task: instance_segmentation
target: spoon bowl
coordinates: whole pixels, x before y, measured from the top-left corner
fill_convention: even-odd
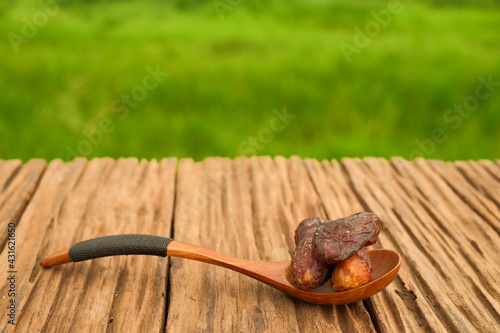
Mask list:
[[[246,275],[277,289],[295,298],[311,303],[327,305],[337,305],[353,303],[368,298],[382,290],[389,285],[398,274],[401,263],[401,256],[395,251],[384,249],[367,250],[373,262],[373,269],[370,282],[357,288],[340,292],[334,292],[330,287],[328,282],[316,289],[309,291],[298,289],[289,282],[290,266],[290,261],[271,262],[255,261],[237,258],[196,246],[176,241],[170,238],[146,235],[118,235],[92,239],[75,244],[71,248],[54,253],[41,261],[42,267],[49,267],[71,262],[76,262],[91,259],[115,255],[141,254],[179,257],[199,261],[224,267]]]

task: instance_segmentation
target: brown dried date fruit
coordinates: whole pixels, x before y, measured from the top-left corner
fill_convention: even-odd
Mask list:
[[[362,212],[340,219],[323,223],[316,229],[313,239],[314,246],[313,247],[315,257],[319,260],[324,260],[329,264],[337,263],[350,257],[360,250],[364,246],[373,245],[376,241],[380,227],[380,220],[374,213],[368,212]]]
[[[316,230],[321,224],[327,222],[323,219],[318,217],[315,217],[311,218],[307,218],[300,222],[295,231],[294,238],[296,246],[302,240],[310,238],[312,239]]]
[[[296,246],[291,263],[291,281],[297,288],[305,290],[315,289],[325,283],[328,278],[329,267],[323,259],[319,260],[316,259],[313,252],[313,237],[318,226],[325,222],[325,220],[318,218],[309,218],[302,221],[298,226],[295,232],[295,240]]]
[[[331,282],[331,286],[334,291],[343,291],[356,288],[369,282],[371,277],[372,267],[372,262],[370,257],[365,250],[362,249],[354,255],[336,264],[332,274]]]

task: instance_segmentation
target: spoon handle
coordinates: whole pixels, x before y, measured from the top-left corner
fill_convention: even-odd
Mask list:
[[[152,255],[164,257],[169,256],[183,258],[207,263],[227,268],[244,274],[286,292],[296,289],[285,281],[284,274],[287,262],[264,262],[241,259],[186,243],[175,241],[171,238],[150,235],[132,234],[125,234],[95,238],[83,241],[75,244],[69,248],[52,254],[41,260],[41,267],[50,267],[72,262],[76,262],[103,257],[121,255]]]
[[[76,262],[103,257],[119,255],[153,255],[167,257],[167,247],[174,239],[158,236],[134,234],[127,234],[125,235],[119,235],[100,237],[83,241],[75,244],[68,249],[57,252],[43,259],[40,264],[44,267],[50,267],[70,262]]]
[[[175,241],[171,238],[151,235],[133,234],[125,234],[94,238],[77,243],[67,249],[54,253],[43,259],[40,263],[42,267],[50,267],[72,262],[77,262],[110,256],[123,255],[152,255],[164,257],[168,256],[179,257],[208,263],[232,269],[247,274],[249,270],[244,267],[254,262],[237,258],[193,245]]]
[[[263,282],[268,283],[275,278],[273,274],[266,271],[273,263],[266,263],[237,258],[193,245],[176,241],[171,238],[150,235],[132,234],[127,234],[123,235],[117,235],[95,238],[83,241],[75,244],[69,248],[55,253],[41,260],[41,267],[50,267],[72,262],[77,262],[92,259],[120,255],[154,255],[164,257],[168,256],[184,258],[224,267],[241,273],[254,278]]]
[[[154,255],[164,257],[168,256],[184,258],[220,266],[242,273],[267,283],[269,274],[259,268],[263,265],[267,266],[271,264],[237,258],[193,245],[176,241],[171,238],[151,235],[133,234],[127,234],[123,235],[117,235],[94,238],[77,243],[67,249],[52,254],[41,260],[40,264],[44,267],[50,267],[72,262],[76,262],[103,257],[121,255]]]

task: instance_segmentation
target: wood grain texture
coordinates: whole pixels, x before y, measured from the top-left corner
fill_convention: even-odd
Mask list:
[[[324,215],[324,210],[301,160],[294,158],[288,161],[284,159],[256,158],[248,159],[240,158],[233,161],[218,159],[208,159],[198,165],[189,160],[181,161],[178,172],[177,205],[174,228],[176,240],[197,245],[244,259],[272,261],[289,260],[294,247],[293,231],[300,220],[310,216]],[[320,330],[339,332],[343,330],[353,330],[363,332],[374,331],[369,315],[362,303],[333,307],[319,306],[295,300],[288,296],[267,286],[231,271],[222,268],[176,258],[172,258],[170,297],[171,298],[167,320],[167,331],[177,332],[212,331],[251,331],[292,332]]]
[[[405,304],[409,312],[405,319],[414,318],[415,324],[410,322],[409,330],[417,324],[425,329],[441,329],[460,332],[467,331],[495,332],[499,322],[499,311],[498,284],[494,283],[499,273],[494,254],[500,243],[498,237],[491,225],[478,213],[481,203],[474,200],[476,194],[459,178],[453,165],[440,162],[417,160],[413,164],[400,159],[392,159],[392,167],[382,160],[366,159],[364,165],[348,162],[346,169],[353,172],[353,180],[359,178],[354,172],[364,173],[366,179],[372,179],[371,185],[385,190],[370,194],[366,191],[364,197],[382,216],[384,222],[393,221],[398,227],[383,232],[406,259],[406,270],[404,265],[400,273],[401,287],[396,293]],[[480,254],[476,248],[476,244],[492,248]],[[382,237],[381,246],[388,247]],[[498,220],[491,223],[498,225]],[[405,307],[399,306],[399,311]],[[374,304],[373,309],[379,308]]]
[[[398,157],[389,160],[374,158],[321,161],[295,158],[241,157],[236,159],[209,158],[200,163],[184,158],[177,166],[175,160],[151,161],[97,159],[88,162],[80,159],[71,163],[31,161],[24,165],[17,161],[0,161],[0,238],[5,243],[5,221],[17,218],[17,330],[21,332],[123,331],[212,332],[307,332],[312,331],[359,332],[497,332],[500,325],[500,269],[498,258],[500,250],[500,161],[471,161],[449,162],[417,159],[411,163]],[[378,243],[372,247],[397,250],[404,259],[399,275],[384,291],[364,301],[344,306],[319,306],[296,300],[253,279],[223,268],[184,259],[135,256],[105,258],[43,270],[38,265],[41,257],[91,237],[127,233],[147,233],[165,236],[244,259],[273,261],[288,260],[294,248],[293,231],[302,218],[316,216],[334,219],[365,210],[372,211],[381,217],[382,227]],[[7,283],[3,278],[0,282],[0,332],[14,331],[5,321]],[[0,271],[7,272],[5,246],[0,256]]]
[[[22,163],[20,160],[0,160],[0,191],[2,192],[10,185],[11,181],[15,176],[21,167]]]
[[[56,160],[50,164],[32,200],[23,215],[16,233],[17,253],[17,330],[35,332],[39,331],[58,332],[87,331],[160,331],[164,324],[166,296],[167,262],[165,258],[139,256],[106,258],[44,270],[39,264],[40,259],[50,253],[79,241],[98,236],[125,233],[143,233],[170,236],[175,183],[175,160],[164,160],[160,163],[123,159],[116,161],[107,159],[89,161],[77,160],[68,167],[61,167]],[[3,251],[0,260],[2,271],[6,271],[6,251]],[[1,317],[5,318],[5,299],[2,298]],[[6,285],[2,280],[1,294],[6,295]],[[12,326],[5,326],[8,332],[14,331]]]
[[[22,167],[20,161],[15,160],[11,161],[0,161],[0,247],[4,248],[7,237],[7,227],[8,223],[13,222],[19,224],[20,219],[27,205],[31,199],[45,170],[46,164],[44,160],[31,160]]]

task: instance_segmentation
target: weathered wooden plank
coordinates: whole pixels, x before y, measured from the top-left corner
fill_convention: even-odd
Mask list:
[[[432,162],[424,163],[418,161],[414,165],[420,169],[422,177],[416,177],[413,187],[420,191],[426,198],[424,207],[441,230],[435,234],[449,241],[448,245],[444,241],[440,247],[446,250],[446,255],[439,255],[439,267],[447,274],[446,283],[460,297],[460,302],[456,302],[455,294],[449,296],[460,309],[457,313],[449,310],[457,320],[466,317],[465,322],[475,324],[476,329],[483,331],[495,331],[494,324],[498,325],[498,296],[495,285],[492,289],[497,273],[497,266],[493,254],[499,246],[498,237],[478,212],[480,204],[476,198],[481,198],[467,187],[467,183],[460,175],[452,164],[440,162]],[[490,247],[485,257],[481,250],[483,246]],[[494,309],[490,303],[497,304]],[[470,312],[475,312],[471,317]],[[464,197],[464,192],[468,197]],[[481,318],[486,315],[486,319]]]
[[[382,231],[403,255],[406,263],[401,270],[399,279],[407,291],[401,290],[397,293],[402,298],[420,326],[435,330],[444,329],[454,331],[494,331],[498,321],[498,304],[497,287],[490,284],[498,273],[498,269],[489,257],[487,262],[480,258],[468,238],[473,231],[461,230],[460,225],[463,220],[462,207],[467,212],[462,202],[461,209],[457,210],[452,202],[460,200],[444,180],[421,169],[429,167],[430,163],[409,163],[400,159],[393,159],[392,163],[397,173],[384,160],[366,159],[364,164],[348,160],[344,161],[358,192],[362,193],[369,204],[381,212],[384,224],[391,220],[396,222],[397,227]],[[376,303],[378,298],[374,297],[369,301],[374,304],[369,308],[375,313],[379,307]],[[380,188],[384,191],[373,192],[372,185]],[[381,246],[386,247],[384,239],[381,233]],[[481,237],[482,233],[478,232],[473,236]],[[412,325],[406,329],[415,329],[416,325]],[[398,287],[398,278],[393,285]],[[371,181],[360,181],[363,177]],[[471,216],[475,212],[469,208]],[[404,227],[405,231],[400,231],[400,226]]]
[[[45,169],[46,165],[45,161],[41,160],[30,160],[26,165],[22,166],[15,161],[12,163],[0,163],[0,174],[4,181],[0,180],[0,184],[4,184],[0,191],[0,249],[4,247],[7,237],[7,225],[12,222],[18,225],[20,218],[36,189]]]
[[[500,165],[494,163],[494,162],[487,160],[481,160],[477,162],[477,164],[487,170],[496,180],[496,181],[500,181]]]
[[[176,167],[175,160],[140,162],[134,159],[85,161],[81,159],[69,164],[53,161],[46,170],[44,161],[31,161],[22,167],[19,161],[0,161],[0,220],[17,220],[16,241],[16,322],[18,331],[161,331],[262,331],[293,332],[319,330],[332,332],[461,331],[495,332],[500,325],[500,271],[497,255],[500,250],[500,161],[448,162],[418,160],[410,162],[399,159],[345,159],[339,162],[260,157],[234,160],[211,158],[199,163],[183,159],[178,170],[178,184],[174,187]],[[231,271],[201,263],[172,257],[171,275],[167,275],[168,261],[160,258],[135,256],[102,259],[44,270],[37,266],[41,257],[86,238],[123,233],[146,233],[169,236],[175,200],[175,238],[239,257],[258,260],[288,260],[293,249],[293,230],[301,219],[312,215],[333,219],[369,209],[381,217],[383,224],[377,247],[396,249],[403,255],[404,261],[399,275],[389,287],[364,302],[338,307],[318,306],[295,300],[263,284]],[[0,280],[0,316],[6,319],[8,282]],[[0,270],[7,272],[7,256],[5,248],[0,255]],[[15,329],[1,320],[0,333]],[[170,284],[170,305],[166,306],[167,280]]]
[[[322,203],[301,160],[293,157],[289,162],[283,158],[272,159],[264,157],[251,159],[239,158],[233,162],[225,159],[210,158],[201,163],[195,163],[190,160],[181,160],[178,173],[177,200],[174,229],[176,239],[242,258],[258,260],[289,260],[293,246],[293,231],[300,220],[310,216],[325,214]],[[240,274],[217,267],[172,257],[172,273],[170,277],[170,302],[167,320],[167,331],[175,332],[208,331],[242,331],[305,332],[314,330],[338,332],[345,331],[374,331],[369,315],[362,303],[335,307],[318,306],[295,300],[284,294]]]
[[[427,178],[432,179],[432,184],[449,200],[444,202],[450,206],[450,214],[458,214],[459,222],[455,225],[462,228],[464,233],[468,235],[473,235],[479,241],[483,242],[493,250],[500,250],[500,245],[498,242],[500,235],[500,209],[479,191],[460,173],[455,164],[436,161],[423,162],[418,160],[416,165],[426,174]],[[492,183],[492,188],[500,189],[500,185]],[[454,203],[453,205],[449,205],[450,202]],[[460,206],[459,210],[456,208]]]
[[[181,160],[178,171],[177,194],[174,230],[176,240],[190,243],[239,257],[255,260],[259,259],[258,241],[259,231],[253,233],[255,208],[252,204],[249,164],[248,160],[241,158],[234,162],[234,168],[229,160],[208,159],[201,163],[195,163],[190,160]],[[170,301],[167,320],[167,332],[224,331],[248,331],[266,327],[278,328],[279,324],[273,322],[276,313],[287,316],[278,311],[280,306],[292,303],[286,296],[246,277],[222,268],[178,258],[171,258],[170,293]],[[274,249],[276,260],[288,257],[287,249],[281,239]],[[285,327],[296,329],[297,323],[287,323]],[[270,216],[266,218],[270,225],[275,217]],[[273,194],[274,190],[267,193]]]
[[[330,219],[334,219],[342,216],[342,212],[330,217],[324,209],[328,203],[322,200],[317,191],[306,166],[302,160],[297,157],[293,157],[289,160],[279,157],[275,159],[275,165],[278,165],[279,174],[284,175],[281,187],[285,198],[289,198],[288,202],[284,210],[293,212],[292,218],[285,219],[289,223],[285,230],[289,230],[288,234],[290,238],[298,223],[303,219],[308,217],[317,216]],[[375,331],[369,315],[362,302],[343,306],[327,307],[320,309],[315,305],[310,304],[303,302],[297,302],[296,309],[296,315],[299,325],[299,330],[306,332],[318,329],[316,321],[324,320],[320,318],[334,318],[336,319],[322,324],[321,329],[336,332],[352,331],[353,332],[360,332]],[[272,165],[262,167],[260,173],[266,173],[267,170],[272,170]],[[295,247],[292,240],[289,252],[291,253]],[[346,210],[353,209],[349,206]]]
[[[14,331],[15,328],[20,329],[24,326],[24,331],[27,331],[29,326],[36,330],[35,323],[41,324],[37,330],[41,328],[50,308],[43,306],[40,302],[36,305],[41,318],[33,317],[23,321],[20,320],[24,307],[31,307],[29,300],[30,292],[33,288],[31,276],[32,272],[40,273],[37,257],[53,216],[57,211],[68,186],[67,182],[58,180],[54,171],[57,160],[49,166],[40,183],[38,190],[32,199],[31,203],[26,209],[16,231],[15,242],[16,246],[15,277],[15,298],[6,297],[9,287],[7,281],[2,281],[0,289],[1,293],[4,297],[1,301],[1,317],[6,318],[6,303],[12,299],[16,301],[15,320],[16,326],[11,326],[2,320],[1,331]],[[7,271],[7,252],[4,248],[0,256],[0,266],[2,271]],[[56,279],[50,289],[48,286],[46,291],[53,292],[52,298],[56,297],[58,284]],[[83,168],[84,162],[80,160],[73,164]],[[68,180],[75,179],[74,175],[68,176]],[[32,322],[35,318],[40,320]]]
[[[488,203],[489,199],[497,209],[492,208],[497,211],[500,206],[500,179],[495,176],[496,171],[500,171],[500,168],[489,168],[490,165],[476,162],[464,162],[460,161],[454,163],[458,170],[462,175],[482,196],[482,200],[488,207],[491,210],[492,205]]]
[[[340,164],[335,160],[330,162],[326,161],[319,162],[312,159],[306,159],[304,162],[317,192],[321,199],[328,218],[332,220],[351,215],[364,210],[363,205],[352,190],[349,183],[349,179],[345,175]]]
[[[22,164],[21,160],[0,160],[0,193],[6,189],[10,183],[10,182],[19,170],[20,169]]]
[[[324,202],[331,202],[336,199],[327,188],[335,188],[335,191],[343,190],[351,201],[356,200],[350,205],[356,207],[356,211],[368,210],[376,213],[382,218],[382,229],[376,247],[397,249],[405,258],[406,254],[390,236],[395,233],[405,235],[405,230],[399,223],[392,210],[394,204],[384,196],[384,193],[374,179],[366,173],[366,167],[361,164],[359,160],[343,159],[341,166],[334,160],[331,164],[323,161],[321,169],[316,167],[313,178],[318,188],[323,187],[320,193]],[[410,275],[406,262],[404,262],[399,275],[393,283],[380,293],[365,301],[365,305],[369,308],[377,330],[383,332],[408,331],[418,331],[423,326],[438,328],[445,328],[437,318],[432,319],[430,324],[422,319],[422,314],[417,311],[413,302],[413,294],[405,276]],[[400,238],[403,244],[409,239]],[[321,170],[328,176],[321,176]],[[348,211],[347,214],[351,214],[355,211]]]
[[[32,200],[24,213],[16,233],[17,249],[16,273],[17,331],[53,331],[62,332],[85,331],[159,331],[163,329],[166,299],[167,260],[163,258],[138,256],[106,258],[43,270],[39,265],[40,259],[46,255],[84,239],[106,235],[128,233],[145,233],[169,236],[174,197],[175,160],[168,160],[138,163],[136,159],[122,159],[114,162],[110,158],[90,161],[77,160],[68,167],[55,160],[50,164]],[[6,250],[0,256],[0,264],[3,270],[6,260]],[[3,280],[0,289],[3,296],[6,290],[6,284]],[[5,300],[2,300],[1,315],[5,316]],[[2,331],[14,331],[12,326],[3,326]]]

